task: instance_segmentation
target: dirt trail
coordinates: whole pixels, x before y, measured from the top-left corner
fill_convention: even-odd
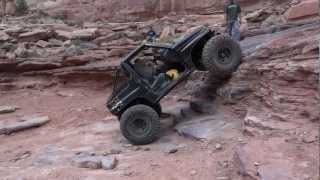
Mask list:
[[[232,155],[232,148],[238,142],[221,142],[223,150],[215,150],[215,142],[199,142],[181,137],[173,130],[171,121],[165,122],[163,132],[159,141],[151,145],[138,147],[129,145],[127,141],[120,135],[118,121],[106,111],[104,105],[106,96],[110,90],[100,89],[96,90],[87,88],[59,88],[55,87],[43,90],[20,90],[3,93],[0,100],[4,104],[19,106],[22,109],[13,114],[1,115],[1,119],[15,119],[21,116],[37,113],[48,115],[52,120],[49,124],[41,128],[29,130],[6,136],[1,136],[0,159],[0,176],[4,179],[84,179],[88,177],[95,179],[152,179],[156,177],[160,179],[212,179],[212,177],[226,177],[231,166],[230,159]],[[115,155],[119,161],[118,167],[113,171],[78,169],[73,166],[70,159],[78,152],[93,152],[99,154],[109,151],[114,148],[121,151],[120,155]],[[167,154],[165,149],[173,147],[177,148],[178,152],[174,154]],[[176,102],[167,100],[163,104],[171,104]],[[68,97],[62,97],[58,94],[71,95]]]

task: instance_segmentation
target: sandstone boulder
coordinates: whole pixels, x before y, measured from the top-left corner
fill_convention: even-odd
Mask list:
[[[36,42],[40,40],[46,40],[52,35],[51,31],[44,29],[35,29],[30,32],[23,33],[19,35],[19,40],[22,42]]]
[[[65,40],[69,40],[72,39],[72,32],[67,31],[63,30],[55,30],[55,32],[58,38]]]
[[[115,48],[117,49],[113,49],[108,52],[107,56],[110,57],[121,57],[128,53],[128,50],[124,48]]]
[[[18,108],[14,106],[0,106],[0,114],[10,113],[15,112]]]
[[[97,169],[101,169],[102,167],[102,165],[101,158],[96,156],[77,156],[72,159],[72,163],[78,167],[81,168]]]
[[[102,164],[102,168],[105,170],[110,170],[114,169],[117,165],[118,161],[115,157],[110,157],[106,156],[108,157],[102,158],[101,162]]]
[[[48,42],[43,40],[40,40],[35,44],[40,47],[45,48],[49,46],[49,43]]]
[[[208,141],[222,139],[231,139],[239,136],[241,127],[241,123],[239,120],[235,120],[234,117],[225,116],[223,112],[218,112],[212,115],[200,115],[198,114],[194,116],[191,113],[193,112],[186,112],[186,110],[181,110],[180,115],[181,117],[177,117],[178,119],[182,119],[180,123],[174,128],[180,135],[193,139],[198,140],[203,140]]]
[[[265,9],[260,9],[258,10],[248,14],[244,17],[248,22],[254,22],[252,23],[259,22],[263,21],[270,16],[271,12]]]
[[[29,116],[31,117],[27,117],[21,118],[23,119],[19,121],[14,123],[7,124],[0,126],[0,134],[9,134],[20,131],[36,127],[39,127],[49,122],[50,120],[51,119],[47,116]]]
[[[49,40],[49,47],[59,47],[63,46],[63,42],[59,40],[53,38]]]
[[[319,14],[319,1],[317,0],[305,0],[307,1],[302,1],[302,2],[292,7],[286,12],[286,16],[289,21],[292,20],[296,20],[300,19],[314,16],[318,16]]]
[[[4,42],[9,40],[10,38],[10,36],[6,33],[4,31],[0,31],[0,42]]]
[[[276,25],[281,24],[286,22],[285,18],[281,15],[277,14],[273,14],[267,18],[262,24],[262,27],[269,27],[273,25]]]
[[[295,156],[293,152],[295,149],[293,145],[280,138],[273,138],[265,141],[259,140],[252,141],[245,145],[240,146],[236,149],[235,156],[235,165],[238,169],[239,173],[245,178],[243,179],[258,180],[300,180],[307,176],[313,177],[313,173],[317,173],[318,169],[313,167],[319,167],[319,162],[317,162],[317,159],[312,160],[314,154],[318,158],[319,156],[317,152],[313,150],[308,150],[302,147],[299,154],[308,153],[312,153],[307,156]],[[316,164],[307,163],[306,165],[302,165],[305,161],[310,161]]]
[[[87,40],[94,39],[97,35],[98,33],[98,29],[96,28],[88,28],[90,29],[85,29],[77,30],[72,32],[72,39],[83,39]]]
[[[10,15],[14,15],[16,12],[16,5],[15,0],[7,0],[6,9],[6,14]]]
[[[17,57],[25,58],[28,57],[28,51],[27,51],[25,43],[20,43],[22,44],[18,44],[18,46],[16,50],[14,52]]]
[[[71,31],[61,30],[55,30],[55,34],[56,33],[58,38],[65,40],[75,39],[86,40],[91,40],[97,37],[98,33],[98,29],[96,28],[90,28],[86,29],[83,29]]]
[[[80,168],[98,169],[111,170],[115,168],[117,166],[118,162],[117,158],[109,156],[98,156],[94,153],[82,152],[78,153],[77,154],[77,155],[72,158],[72,163],[76,166]]]
[[[26,29],[20,26],[16,26],[12,27],[9,27],[4,30],[4,32],[10,35],[15,36],[20,35],[18,34],[23,33],[27,31]]]

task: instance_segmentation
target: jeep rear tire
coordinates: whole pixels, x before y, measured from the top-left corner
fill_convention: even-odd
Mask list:
[[[160,121],[158,113],[152,108],[148,106],[139,104],[140,105],[135,105],[127,109],[122,115],[120,119],[120,127],[121,131],[125,138],[126,138],[133,144],[138,145],[142,145],[149,144],[155,141],[158,137],[160,129]]]
[[[241,62],[241,55],[242,55],[240,46],[236,41],[232,40],[229,36],[225,35],[218,35],[213,37],[206,43],[202,52],[202,65],[213,75],[219,78],[225,78],[229,76],[238,69],[239,66]]]

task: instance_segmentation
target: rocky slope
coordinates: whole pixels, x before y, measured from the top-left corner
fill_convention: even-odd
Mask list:
[[[271,36],[265,35],[249,39],[260,43],[259,48],[255,47],[253,51],[249,48],[244,52],[248,55],[245,59],[245,63],[227,85],[218,91],[222,96],[232,102],[237,102],[237,99],[241,99],[238,103],[237,112],[242,112],[245,114],[243,124],[243,133],[258,139],[251,142],[237,150],[235,155],[240,165],[240,173],[253,179],[306,179],[308,173],[313,172],[318,174],[319,160],[318,147],[320,112],[320,101],[318,85],[319,73],[319,53],[318,44],[315,39],[320,32],[319,22],[312,25],[307,25],[277,33]],[[309,166],[302,167],[298,164],[303,161],[313,164],[315,168]],[[292,153],[298,148],[301,154],[299,155]],[[242,42],[244,47],[250,47],[246,42]],[[279,171],[279,167],[288,169]],[[267,42],[259,38],[268,39]],[[311,141],[318,143],[312,145]],[[250,96],[244,96],[247,92]],[[257,161],[258,165],[254,166]]]

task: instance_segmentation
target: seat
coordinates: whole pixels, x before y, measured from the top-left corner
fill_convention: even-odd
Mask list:
[[[164,73],[160,73],[154,80],[154,81],[151,86],[151,88],[155,91],[156,91],[165,87],[169,84],[171,80],[169,76]]]

